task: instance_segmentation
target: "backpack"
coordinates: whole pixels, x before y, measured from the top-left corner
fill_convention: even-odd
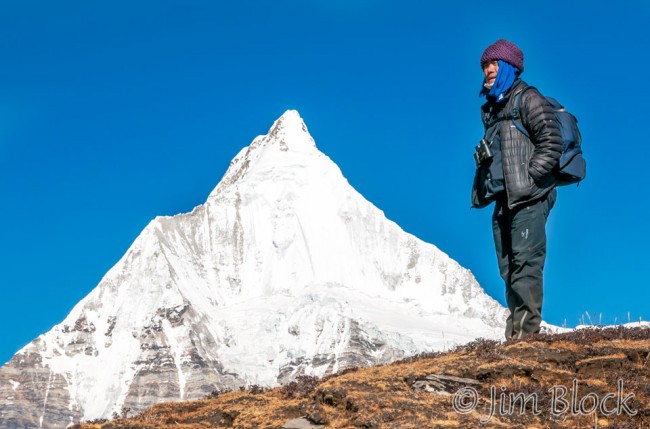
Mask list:
[[[558,186],[562,186],[572,184],[579,184],[586,176],[586,164],[581,146],[581,135],[577,125],[577,119],[558,102],[552,97],[544,96],[551,106],[559,127],[563,142],[563,149],[558,166],[554,171],[554,175]],[[526,89],[534,87],[529,86],[515,94],[514,109],[512,119],[515,126],[520,132],[530,138],[529,134],[523,125],[519,114],[522,94]]]

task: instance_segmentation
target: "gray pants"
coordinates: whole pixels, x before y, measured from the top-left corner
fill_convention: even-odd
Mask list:
[[[510,311],[506,324],[505,338],[519,338],[528,333],[538,333],[540,329],[543,292],[543,272],[546,256],[546,235],[545,228],[547,219],[557,197],[557,193],[555,188],[543,198],[527,205],[510,210],[504,200],[497,200],[492,221],[494,238],[500,274],[505,283],[507,305]]]

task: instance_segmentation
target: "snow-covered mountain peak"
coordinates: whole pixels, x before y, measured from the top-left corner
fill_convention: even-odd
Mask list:
[[[316,145],[314,140],[309,133],[306,125],[296,110],[287,110],[281,117],[277,119],[268,131],[267,135],[258,137],[249,147],[253,150],[260,150],[265,153],[272,152],[278,155],[292,153],[300,153],[307,154],[317,151]]]
[[[315,143],[309,134],[307,127],[300,115],[296,110],[287,110],[282,116],[275,121],[269,132],[269,136],[273,137],[276,139],[288,138],[291,140],[309,140],[314,147]]]
[[[234,184],[253,178],[253,180],[267,181],[273,176],[277,176],[288,169],[293,170],[300,166],[305,167],[305,163],[318,158],[326,158],[318,149],[304,122],[296,110],[288,110],[274,122],[266,135],[256,137],[248,147],[243,148],[232,161],[228,170],[219,184],[209,196],[212,198],[230,188]]]
[[[303,375],[324,375],[352,366],[384,363],[420,352],[443,349],[479,337],[500,338],[506,310],[484,292],[470,273],[435,247],[402,230],[349,184],[336,164],[318,149],[298,113],[290,109],[273,124],[267,135],[258,137],[238,154],[206,203],[189,213],[155,218],[94,290],[73,309],[65,320],[21,350],[0,371],[0,427],[35,427],[64,428],[81,420],[108,417],[124,408],[138,412],[158,402],[202,397],[215,390],[232,389],[245,384],[276,385]]]

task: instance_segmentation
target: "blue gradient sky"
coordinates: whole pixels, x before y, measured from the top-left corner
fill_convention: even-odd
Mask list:
[[[473,272],[487,292],[504,304],[504,290],[497,271],[490,226],[491,209],[469,210],[473,168],[472,149],[482,135],[477,94],[481,85],[480,55],[486,46],[502,36],[517,43],[525,53],[525,80],[560,100],[579,117],[590,175],[580,187],[562,188],[549,222],[544,318],[552,324],[575,326],[586,312],[607,324],[650,317],[649,290],[648,120],[650,39],[647,29],[650,11],[647,0],[621,2],[606,8],[589,1],[503,2],[356,1],[296,0],[222,2],[215,0],[68,1],[0,0],[0,361],[6,362],[16,351],[60,321],[96,285],[153,217],[186,212],[205,201],[238,151],[267,129],[287,108],[300,111],[320,149],[339,165],[351,184],[407,231],[436,245]]]

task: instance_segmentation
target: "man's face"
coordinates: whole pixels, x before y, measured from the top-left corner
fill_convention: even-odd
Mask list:
[[[497,74],[499,68],[497,60],[492,60],[483,64],[483,70],[486,84],[491,87],[493,85],[496,78]]]

